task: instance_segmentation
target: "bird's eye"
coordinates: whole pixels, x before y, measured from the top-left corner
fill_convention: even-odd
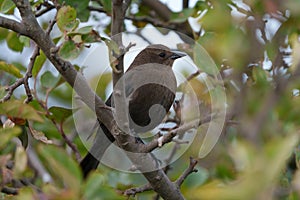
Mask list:
[[[166,53],[162,52],[158,55],[163,58],[164,57],[166,56]]]

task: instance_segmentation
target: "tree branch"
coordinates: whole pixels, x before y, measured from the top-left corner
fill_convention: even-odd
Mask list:
[[[23,35],[26,35],[27,32],[24,25],[14,20],[6,18],[2,16],[0,16],[0,26],[4,28],[12,30]]]
[[[13,0],[20,12],[22,19],[22,26],[14,21],[8,21],[18,25],[16,29],[12,24],[4,23],[2,18],[2,23],[8,28],[13,28],[20,33],[29,37],[38,45],[62,76],[74,89],[84,102],[84,103],[88,105],[90,109],[94,110],[98,118],[110,131],[116,139],[118,144],[125,150],[129,152],[136,152],[137,148],[140,144],[136,144],[133,137],[128,137],[128,135],[120,130],[112,114],[111,110],[105,109],[106,107],[104,103],[99,96],[96,95],[94,91],[90,88],[82,74],[78,73],[70,62],[62,60],[57,54],[57,48],[50,37],[42,29],[39,25],[32,10],[28,0]],[[146,153],[142,154],[141,153],[137,156],[129,153],[129,157],[134,164],[140,169],[155,191],[166,200],[171,199],[184,199],[177,186],[171,182],[163,171],[159,169],[157,170],[152,156]],[[19,27],[26,27],[25,31]],[[129,1],[126,1],[128,6]],[[114,2],[120,2],[119,0]]]
[[[146,144],[142,150],[142,152],[150,152],[154,150],[155,148],[160,147],[165,144],[171,142],[174,137],[178,135],[180,135],[184,133],[188,130],[199,127],[201,125],[210,122],[212,118],[212,116],[207,116],[207,117],[199,121],[198,119],[195,120],[187,123],[175,129],[170,131],[169,133],[158,138],[153,140],[147,144]]]
[[[187,177],[189,175],[194,172],[198,172],[197,168],[196,170],[195,167],[197,165],[198,161],[194,159],[191,156],[190,158],[190,162],[189,166],[184,172],[176,181],[175,183],[179,188]]]
[[[118,129],[114,135],[119,146],[126,151],[129,158],[139,171],[140,170],[156,192],[165,199],[184,199],[182,195],[179,190],[174,183],[173,184],[162,170],[158,168],[156,161],[148,152],[144,153],[140,151],[142,144],[137,143],[135,138],[130,136],[127,131],[125,133]],[[112,28],[111,32],[114,40],[118,45],[120,49],[121,55],[117,55],[118,63],[116,67],[119,73],[113,73],[113,85],[115,85],[120,79],[123,74],[123,58],[125,49],[122,42],[122,37],[121,33],[123,30],[123,24],[125,16],[126,11],[131,0],[114,0],[112,4],[113,4],[112,21]],[[119,89],[114,88],[114,93],[115,108],[118,118],[124,119],[121,124],[125,130],[130,130],[129,129],[126,110],[127,106],[123,103],[125,98],[124,88]],[[128,152],[136,152],[139,154],[131,153]],[[124,86],[124,84],[120,83]]]
[[[164,21],[170,21],[172,13],[172,12],[166,5],[161,2],[157,0],[142,0],[142,4],[143,3],[152,10]],[[174,30],[176,30],[185,34],[191,37],[193,37],[193,31],[191,27],[190,26],[188,21],[186,21],[182,23],[177,23],[173,25],[175,25]],[[180,39],[182,39],[185,41],[186,37],[185,39],[184,37]]]
[[[25,101],[25,103],[28,103],[33,100],[33,96],[30,89],[28,81],[32,76],[32,71],[36,58],[39,54],[39,47],[35,45],[34,50],[32,57],[30,59],[29,66],[28,64],[27,70],[24,77],[20,79],[6,89],[8,92],[0,101],[1,103],[10,99],[15,89],[22,85],[24,85],[24,87],[27,97]]]
[[[44,1],[42,5],[46,8],[43,8],[36,12],[35,15],[37,17],[39,17],[50,11],[55,8],[55,6],[51,4],[47,1]]]
[[[157,0],[142,0],[142,3],[149,7],[150,8],[155,11],[158,16],[165,21],[169,21],[171,16],[172,12],[166,5]]]
[[[135,188],[131,188],[124,191],[123,194],[127,196],[134,196],[138,193],[143,193],[141,192],[149,191],[153,190],[152,186],[150,184],[146,184],[146,185],[139,187]]]
[[[122,76],[124,72],[124,52],[125,54],[124,47],[122,41],[122,34],[124,25],[125,13],[127,9],[130,2],[130,0],[127,0],[123,2],[123,0],[113,0],[112,3],[112,17],[111,30],[112,40],[115,41],[118,46],[120,51],[119,53],[113,52],[113,56],[116,57],[117,61],[118,61],[116,66],[112,68],[117,68],[117,71],[113,70],[113,83],[114,87],[115,85],[119,80]]]

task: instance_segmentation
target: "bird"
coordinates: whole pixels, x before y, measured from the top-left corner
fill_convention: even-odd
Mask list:
[[[145,133],[153,129],[161,123],[173,104],[175,97],[177,85],[176,78],[173,72],[172,68],[174,61],[186,55],[186,54],[176,51],[172,51],[166,46],[159,44],[150,44],[138,54],[122,77],[124,81],[125,101],[128,107],[128,118],[130,130],[135,134]],[[96,135],[94,143],[86,156],[81,160],[80,165],[85,178],[90,172],[98,167],[99,161],[108,147],[115,141],[114,137],[103,123],[99,121],[100,127]],[[105,104],[113,108],[115,107],[113,95],[110,95]],[[116,83],[114,88],[118,88],[120,84]]]

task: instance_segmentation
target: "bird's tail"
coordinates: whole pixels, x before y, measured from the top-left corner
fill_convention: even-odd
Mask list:
[[[88,153],[80,163],[80,166],[82,170],[84,178],[86,178],[90,171],[95,170],[99,164],[99,160],[96,158],[90,153]]]
[[[88,153],[80,163],[80,166],[82,170],[82,172],[85,178],[86,178],[89,173],[97,168],[100,162],[100,161],[108,147],[113,143],[115,139],[114,138],[108,129],[101,123],[100,122],[100,126],[97,132],[94,143],[92,147],[89,151]]]

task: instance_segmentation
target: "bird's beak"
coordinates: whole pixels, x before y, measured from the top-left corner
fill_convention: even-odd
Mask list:
[[[172,51],[173,54],[172,54],[170,58],[174,60],[178,59],[179,58],[186,56],[187,55],[179,51]]]

